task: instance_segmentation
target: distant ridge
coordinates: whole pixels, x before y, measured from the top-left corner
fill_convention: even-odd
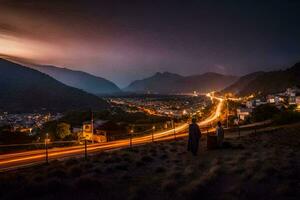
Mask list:
[[[110,94],[117,93],[121,92],[120,88],[117,86],[112,82],[101,77],[95,76],[85,72],[72,70],[67,68],[63,68],[52,66],[32,65],[30,67],[49,75],[59,81],[69,86],[84,90],[84,91],[97,95]]]
[[[147,93],[147,92],[164,94],[177,93],[191,93],[195,91],[202,93],[205,93],[214,90],[218,91],[223,89],[231,84],[239,78],[235,76],[226,75],[210,72],[199,75],[187,76],[183,76],[176,74],[168,72],[164,72],[162,73],[158,72],[151,77],[141,80],[133,81],[129,86],[124,89],[126,91],[140,93]]]
[[[239,78],[236,82],[231,85],[223,90],[222,92],[230,92],[234,94],[238,94],[247,87],[248,87],[249,84],[259,76],[265,73],[266,72],[259,71],[261,72],[256,72],[248,74]]]
[[[41,111],[45,110],[50,111],[59,111],[61,112],[69,110],[86,109],[103,109],[108,107],[107,103],[101,99],[95,96],[78,89],[67,86],[54,79],[53,78],[38,71],[0,58],[0,111],[19,112],[24,112]]]
[[[244,96],[252,94],[266,94],[279,93],[285,91],[286,88],[297,86],[300,87],[300,62],[285,70],[272,71],[268,72],[258,72],[250,74],[240,78],[237,82],[230,86],[225,89],[224,92],[231,92],[239,95]],[[248,80],[244,83],[245,78]]]

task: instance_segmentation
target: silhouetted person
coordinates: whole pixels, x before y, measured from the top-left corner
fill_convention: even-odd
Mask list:
[[[223,130],[222,125],[220,121],[218,121],[216,131],[217,140],[218,144],[218,147],[222,147],[224,138],[224,128]]]
[[[198,151],[199,143],[199,141],[201,137],[201,132],[198,125],[197,126],[196,120],[194,117],[192,120],[192,124],[189,125],[189,129],[188,146],[188,151],[190,151],[196,156]]]

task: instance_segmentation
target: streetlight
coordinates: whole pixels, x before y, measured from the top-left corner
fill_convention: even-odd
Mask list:
[[[152,128],[152,142],[154,142],[154,132],[156,127],[154,125]]]
[[[173,118],[172,122],[174,133],[174,138],[176,141],[176,136],[175,123]]]
[[[85,140],[83,141],[85,141],[84,145],[85,155],[85,160],[87,160],[87,138],[86,137],[88,136],[85,136]]]
[[[229,123],[228,119],[229,115],[229,108],[228,97],[226,103],[227,101],[227,116],[226,114],[227,122],[227,128],[229,128]]]
[[[49,163],[48,156],[48,142],[51,140],[48,138],[49,134],[47,132],[46,135],[45,142],[45,146],[46,160],[47,165]]]
[[[134,132],[133,127],[130,131],[130,147],[132,147],[132,136]]]

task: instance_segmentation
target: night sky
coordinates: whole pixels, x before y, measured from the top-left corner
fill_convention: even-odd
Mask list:
[[[285,68],[300,60],[300,1],[293,0],[271,1],[261,0],[241,1],[219,0],[202,1],[198,0],[170,1],[145,1],[139,0],[131,1],[121,0],[117,1],[111,0],[104,1],[96,0],[71,0],[67,1],[57,0],[0,0],[0,55],[42,64],[51,64],[86,71],[110,79],[122,87],[126,86],[130,81],[143,78],[153,74],[158,71],[168,71],[186,75],[197,74],[212,71],[229,74],[240,75],[259,70],[268,70]]]

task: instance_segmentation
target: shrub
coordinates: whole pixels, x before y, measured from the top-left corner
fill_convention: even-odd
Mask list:
[[[280,110],[274,106],[269,104],[265,104],[263,105],[257,106],[253,111],[252,115],[253,121],[258,122],[258,121],[262,121],[270,119],[277,114],[280,113]]]
[[[155,171],[157,173],[162,173],[166,171],[166,169],[165,168],[160,166],[161,167],[157,167]]]
[[[61,169],[54,169],[48,173],[48,177],[51,177],[64,178],[67,176],[65,171]]]
[[[149,156],[143,156],[141,160],[144,162],[152,162],[153,160],[153,158]]]
[[[78,160],[73,158],[72,159],[68,159],[65,163],[66,166],[72,166],[78,164]]]
[[[77,180],[75,184],[78,189],[86,190],[90,190],[98,188],[101,188],[102,187],[101,182],[97,179],[92,177],[86,176],[82,177],[81,177]]]
[[[276,124],[285,124],[294,123],[300,121],[300,113],[292,111],[284,111],[286,112],[282,112],[273,116],[273,122]]]
[[[166,154],[164,154],[159,157],[161,158],[159,159],[164,160],[168,158],[168,155]]]
[[[128,165],[124,164],[119,164],[115,166],[116,171],[117,170],[121,170],[126,171],[128,170]]]
[[[81,168],[77,166],[74,166],[70,168],[69,174],[73,177],[79,177],[82,173],[82,172]]]

